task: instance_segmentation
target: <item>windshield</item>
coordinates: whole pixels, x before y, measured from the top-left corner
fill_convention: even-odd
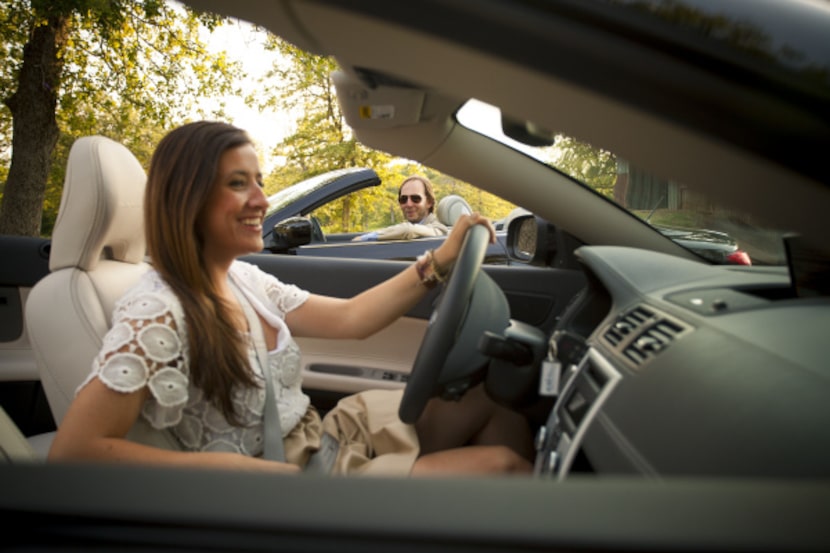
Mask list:
[[[521,151],[573,178],[634,215],[663,235],[710,262],[722,264],[735,264],[782,265],[786,263],[781,231],[759,227],[751,216],[733,208],[727,209],[683,183],[658,177],[609,152],[562,134],[556,134],[553,145],[530,146],[507,137],[502,131],[500,109],[476,100],[471,100],[458,111],[457,117],[460,124]]]
[[[328,172],[315,176],[283,189],[268,197],[268,202],[269,206],[266,213],[266,217],[278,210],[305,196],[350,173],[359,172],[364,169],[358,168],[347,168]]]

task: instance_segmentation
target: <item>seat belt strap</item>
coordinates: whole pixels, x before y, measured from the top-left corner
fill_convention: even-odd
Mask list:
[[[263,457],[269,460],[285,462],[285,453],[276,394],[274,388],[263,330],[259,317],[240,289],[231,281],[232,286],[248,320],[250,332],[256,352],[258,362],[263,376],[266,395],[265,401],[263,431],[264,450]]]
[[[321,444],[319,450],[312,454],[309,459],[304,470],[305,473],[324,475],[329,475],[334,467],[339,449],[339,444],[338,440],[328,433],[324,432],[321,437]]]

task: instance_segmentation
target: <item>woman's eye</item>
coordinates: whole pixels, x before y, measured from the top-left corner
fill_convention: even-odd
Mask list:
[[[245,187],[246,184],[244,180],[234,180],[230,182],[230,186],[234,188],[240,188]]]

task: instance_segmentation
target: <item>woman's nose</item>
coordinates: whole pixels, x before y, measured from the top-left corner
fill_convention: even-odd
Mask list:
[[[266,206],[267,208],[268,203],[267,198],[262,187],[257,183],[252,187],[254,189],[251,196],[249,200],[252,205],[261,206]]]

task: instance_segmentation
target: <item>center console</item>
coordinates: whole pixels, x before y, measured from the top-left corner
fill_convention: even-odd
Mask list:
[[[556,401],[545,423],[539,429],[536,439],[536,458],[534,472],[535,476],[563,479],[568,473],[579,450],[582,439],[592,421],[622,376],[597,350],[580,345],[572,336],[556,336],[552,339],[558,344],[558,350],[566,349],[556,357],[562,368],[562,384]]]

